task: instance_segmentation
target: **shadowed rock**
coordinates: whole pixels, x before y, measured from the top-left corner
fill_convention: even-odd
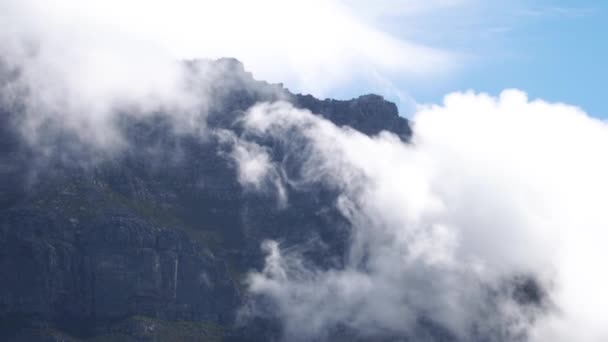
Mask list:
[[[194,329],[194,337],[175,336],[197,340],[200,335],[221,336],[235,340],[266,340],[278,334],[277,326],[271,322],[257,322],[252,330],[240,330],[233,327],[237,311],[246,299],[242,282],[247,271],[263,266],[260,242],[267,238],[280,239],[290,246],[320,240],[325,247],[310,254],[311,260],[325,266],[339,264],[348,242],[348,225],[334,207],[335,191],[328,189],[289,189],[290,207],[279,209],[270,195],[243,192],[237,180],[235,165],[222,154],[222,143],[215,135],[202,139],[188,135],[176,135],[163,115],[137,119],[128,115],[121,116],[120,127],[129,143],[128,150],[89,163],[90,152],[69,135],[57,134],[44,141],[53,154],[45,155],[20,139],[15,127],[22,109],[4,103],[0,109],[0,189],[2,193],[0,205],[0,337],[4,340],[65,340],[93,337],[110,338],[127,337],[137,340],[167,339],[172,329]],[[223,80],[209,90],[215,100],[206,122],[212,129],[228,129],[238,134],[239,127],[235,124],[247,109],[258,102],[284,100],[323,116],[339,126],[349,126],[366,134],[375,134],[387,129],[407,141],[411,133],[408,121],[398,116],[396,106],[377,95],[366,95],[349,101],[319,100],[309,95],[294,95],[280,85],[257,81],[234,58],[215,61],[186,61],[194,76],[204,68]],[[275,158],[281,153],[270,146]]]

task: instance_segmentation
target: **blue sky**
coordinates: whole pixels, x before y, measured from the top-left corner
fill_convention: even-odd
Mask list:
[[[495,93],[504,88],[514,87],[527,91],[530,97],[540,97],[546,100],[564,102],[582,107],[590,114],[608,118],[605,97],[607,93],[606,81],[608,80],[608,41],[606,37],[608,31],[607,2],[595,1],[580,1],[576,5],[583,10],[571,9],[572,13],[546,13],[525,23],[501,38],[505,50],[513,53],[505,54],[496,53],[482,58],[480,64],[468,67],[458,76],[435,89],[417,91],[412,87],[412,94],[417,99],[433,101],[443,93],[454,90],[473,89]]]
[[[439,103],[445,94],[455,91],[473,90],[495,94],[506,88],[518,88],[528,93],[530,98],[539,98],[554,102],[563,102],[581,107],[588,113],[597,117],[608,118],[608,110],[606,103],[608,72],[608,1],[530,1],[526,3],[511,2],[507,5],[500,5],[495,1],[480,7],[450,10],[451,14],[434,13],[422,16],[426,23],[420,29],[431,33],[426,36],[418,34],[416,38],[424,43],[449,49],[466,55],[460,67],[451,74],[434,78],[430,81],[411,80],[398,77],[390,78],[396,88],[412,97],[417,103]],[[363,82],[337,91],[335,95],[345,97],[368,89],[383,90],[371,84]],[[407,26],[411,20],[395,17],[384,26],[395,35],[407,35],[401,28]],[[399,103],[402,110],[407,116],[408,108],[407,101],[400,101],[395,94],[384,94]]]

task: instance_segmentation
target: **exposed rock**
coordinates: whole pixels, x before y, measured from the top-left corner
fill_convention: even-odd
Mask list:
[[[372,94],[361,96],[355,99],[345,101],[329,99],[319,100],[310,95],[295,95],[296,100],[296,104],[313,112],[321,115],[339,126],[349,126],[366,134],[371,135],[377,134],[384,130],[395,133],[405,141],[407,141],[411,135],[411,129],[407,120],[399,116],[397,107],[394,103],[386,101],[382,96]]]
[[[264,238],[278,238],[293,245],[318,237],[330,246],[327,255],[312,255],[319,262],[339,262],[347,241],[347,225],[333,206],[335,196],[330,189],[313,189],[305,191],[290,189],[291,208],[279,209],[269,195],[244,193],[237,181],[235,166],[221,154],[222,143],[215,138],[203,139],[175,135],[161,116],[138,121],[126,116],[122,126],[133,148],[90,166],[72,162],[80,157],[65,152],[62,159],[39,161],[34,150],[19,141],[10,125],[18,113],[5,107],[1,114],[0,157],[0,277],[0,339],[66,341],[95,337],[138,341],[167,340],[188,340],[190,335],[175,335],[172,329],[193,331],[193,335],[210,333],[208,341],[220,337],[236,340],[268,340],[277,334],[271,322],[257,322],[254,328],[244,332],[234,327],[235,315],[245,299],[242,281],[246,271],[262,266],[263,257],[258,246]],[[309,95],[293,95],[281,86],[254,80],[237,60],[222,59],[216,62],[187,62],[193,73],[222,71],[216,87],[207,89],[216,101],[208,117],[208,126],[238,131],[234,123],[241,113],[259,101],[285,100],[319,114],[339,125],[347,125],[368,135],[388,130],[407,140],[411,133],[407,120],[399,116],[395,105],[376,95],[366,95],[349,101],[319,100]],[[211,324],[214,328],[207,331],[201,324]]]

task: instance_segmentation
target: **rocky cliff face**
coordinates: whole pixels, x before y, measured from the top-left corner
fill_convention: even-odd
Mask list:
[[[62,145],[62,138],[49,142],[58,153],[42,158],[36,148],[24,143],[13,127],[20,117],[18,108],[3,106],[0,112],[0,192],[0,339],[5,340],[181,340],[213,340],[217,339],[270,340],[276,332],[272,322],[257,322],[241,328],[235,325],[237,312],[247,298],[242,281],[247,271],[262,266],[263,258],[259,246],[264,239],[277,238],[292,244],[308,241],[313,236],[326,242],[331,259],[321,255],[310,256],[321,262],[338,262],[345,248],[348,226],[332,205],[336,195],[329,189],[288,189],[291,206],[279,209],[271,195],[242,191],[234,163],[225,157],[223,141],[215,135],[202,139],[187,135],[177,135],[161,115],[136,120],[127,116],[121,126],[131,146],[128,150],[91,163],[78,163],[81,154]],[[406,141],[411,133],[407,120],[398,116],[396,106],[377,95],[366,95],[349,101],[319,100],[309,95],[293,95],[281,86],[255,81],[236,60],[225,59],[204,64],[204,68],[222,69],[223,83],[209,90],[216,101],[207,118],[208,127],[239,133],[238,117],[256,102],[283,100],[316,113],[341,126],[349,126],[366,134],[376,134],[383,130],[391,131]],[[269,145],[273,155],[282,153],[277,147]],[[201,66],[196,62],[188,62],[193,70]]]

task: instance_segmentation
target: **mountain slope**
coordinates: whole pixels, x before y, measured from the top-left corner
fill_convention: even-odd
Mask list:
[[[334,205],[339,192],[331,188],[286,186],[289,205],[281,205],[275,193],[249,191],[239,183],[239,169],[231,157],[231,141],[244,133],[239,120],[251,106],[262,101],[286,101],[317,114],[340,126],[347,126],[371,136],[386,130],[406,141],[412,133],[408,121],[398,115],[396,106],[377,95],[366,95],[349,101],[319,100],[309,95],[292,94],[281,86],[254,80],[237,60],[222,59],[214,62],[190,61],[187,68],[219,70],[222,80],[207,90],[215,102],[205,115],[206,132],[204,136],[176,133],[167,113],[142,117],[123,114],[118,125],[128,143],[128,148],[117,153],[97,154],[66,133],[52,135],[45,142],[45,149],[27,143],[18,132],[20,108],[4,103],[1,111],[0,168],[2,199],[0,203],[0,274],[4,279],[0,284],[0,335],[3,339],[30,340],[112,339],[139,340],[194,340],[215,338],[265,340],[279,337],[280,332],[276,322],[262,319],[237,327],[237,314],[249,298],[243,282],[247,271],[262,268],[264,257],[259,245],[266,239],[278,239],[288,246],[322,243],[309,257],[321,266],[339,265],[346,252],[349,226]],[[260,141],[274,160],[292,161],[275,141]]]

